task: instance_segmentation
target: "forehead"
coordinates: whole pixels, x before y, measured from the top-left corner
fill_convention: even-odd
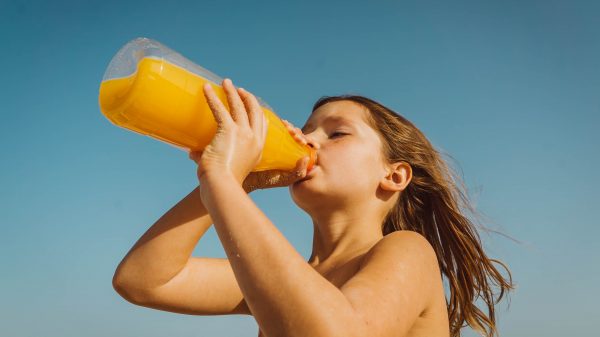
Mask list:
[[[302,130],[312,129],[319,125],[326,123],[344,122],[348,122],[357,126],[363,124],[367,127],[369,113],[367,108],[356,102],[344,100],[346,101],[336,101],[327,103],[321,106],[310,115]]]

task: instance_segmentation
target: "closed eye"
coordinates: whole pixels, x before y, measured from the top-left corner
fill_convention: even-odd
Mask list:
[[[335,132],[331,134],[330,137],[330,138],[334,138],[336,136],[349,135],[346,133],[339,132]]]

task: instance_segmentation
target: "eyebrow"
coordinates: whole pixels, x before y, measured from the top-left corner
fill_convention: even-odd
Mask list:
[[[348,122],[351,124],[353,124],[354,123],[350,120],[341,116],[329,116],[324,119],[323,124],[326,124],[331,121],[341,121]],[[303,133],[307,133],[305,131],[311,127],[312,127],[312,123],[308,123],[302,127],[301,130]]]

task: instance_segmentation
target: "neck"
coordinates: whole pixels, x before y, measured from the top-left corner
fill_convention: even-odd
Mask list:
[[[313,267],[318,265],[327,264],[337,264],[337,261],[351,258],[370,249],[373,245],[383,237],[381,227],[382,219],[381,215],[365,212],[365,209],[355,209],[352,211],[344,210],[329,212],[322,216],[312,218],[314,228],[312,253],[309,262]]]

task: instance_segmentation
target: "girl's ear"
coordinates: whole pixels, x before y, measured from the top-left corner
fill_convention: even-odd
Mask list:
[[[394,192],[404,190],[410,182],[412,178],[412,169],[410,165],[406,162],[401,161],[387,166],[387,174],[381,179],[380,184],[381,188],[385,190]]]

